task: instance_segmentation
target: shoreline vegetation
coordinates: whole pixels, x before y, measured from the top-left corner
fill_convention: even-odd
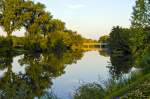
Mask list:
[[[94,99],[149,99],[150,97],[150,86],[149,88],[150,82],[150,68],[149,70],[150,64],[150,12],[150,1],[148,0],[136,0],[135,2],[135,6],[133,7],[133,11],[131,19],[131,27],[129,28],[125,28],[118,26],[113,27],[112,31],[111,32],[108,36],[106,35],[102,37],[101,37],[99,41],[109,42],[109,45],[111,52],[110,54],[111,66],[108,66],[109,69],[112,76],[112,78],[110,81],[106,82],[104,87],[100,84],[91,83],[83,85],[82,85],[78,88],[74,94],[74,98],[77,99],[92,99],[94,95]],[[122,76],[124,75],[124,74],[129,72],[133,67],[141,70],[140,72],[131,74],[128,78]]]
[[[150,74],[150,73],[146,74],[137,74],[135,73],[127,79],[123,78],[118,79],[117,81],[113,79],[111,79],[104,83],[105,86],[103,88],[101,84],[97,83],[90,83],[82,85],[77,89],[76,90],[74,94],[74,99],[90,99],[94,97],[94,99],[100,99],[98,98],[105,99],[117,99],[115,98],[124,99],[149,99],[149,88],[150,88],[149,84],[150,78],[149,80]]]

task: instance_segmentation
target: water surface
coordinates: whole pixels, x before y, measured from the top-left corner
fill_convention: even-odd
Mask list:
[[[84,55],[82,59],[77,61],[78,62],[67,66],[65,69],[65,74],[53,80],[54,84],[53,85],[53,89],[56,94],[61,97],[65,97],[65,99],[66,99],[72,95],[70,94],[74,92],[73,91],[83,83],[97,82],[100,83],[100,82],[109,78],[109,69],[105,66],[108,66],[110,59],[109,57],[106,57],[99,54],[99,52],[95,51],[92,51],[84,53]]]
[[[129,62],[129,60],[117,58],[110,58],[108,54],[104,51],[90,51],[86,52],[76,51],[75,52],[67,51],[68,52],[58,53],[27,53],[20,55],[0,55],[0,94],[2,98],[8,98],[12,97],[16,99],[21,97],[28,98],[38,98],[43,97],[43,99],[44,99],[46,95],[51,93],[51,91],[58,97],[62,99],[70,99],[77,88],[83,84],[88,83],[96,82],[102,84],[109,79],[114,76],[118,76],[122,73],[125,75],[130,74],[128,73],[134,69],[130,67],[127,67]],[[124,65],[126,65],[125,69]],[[119,66],[119,68],[115,67]]]

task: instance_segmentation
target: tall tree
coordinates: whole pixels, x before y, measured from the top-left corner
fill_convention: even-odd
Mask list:
[[[150,10],[149,6],[150,8],[150,4],[149,0],[136,0],[136,3],[134,8],[133,6],[132,20],[131,21],[132,27],[144,27],[142,28],[150,26]]]
[[[45,19],[51,18],[51,16],[47,14],[46,13],[44,10],[45,6],[43,4],[39,3],[36,4],[32,1],[25,1],[25,2],[22,7],[22,19],[23,25],[28,33],[30,32],[31,33],[35,32],[33,33],[36,34],[38,29],[40,28],[37,28],[41,26],[39,25],[43,26],[41,24],[45,23],[43,22],[47,23],[44,21],[48,21]],[[32,30],[29,29],[33,28],[32,29]]]
[[[0,11],[0,25],[4,30],[5,31],[7,32],[7,36],[10,37],[13,31],[17,30],[17,29],[21,28],[21,21],[19,20],[20,16],[20,10],[21,4],[23,0],[2,0],[0,4],[1,4]]]
[[[110,34],[110,36],[109,43],[113,53],[117,53],[121,54],[126,55],[130,53],[130,48],[129,43],[130,45],[129,36],[130,38],[129,34],[130,36],[130,30],[128,29],[117,26],[115,28],[114,26]]]
[[[51,22],[52,25],[51,32],[64,31],[65,29],[65,23],[58,19],[53,19]]]

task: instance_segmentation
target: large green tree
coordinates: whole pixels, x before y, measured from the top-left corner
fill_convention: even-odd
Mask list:
[[[24,0],[2,0],[0,4],[1,4],[0,11],[0,26],[5,30],[3,31],[7,32],[7,36],[10,37],[13,31],[14,31],[21,28],[20,13],[20,8],[23,1]]]
[[[110,43],[109,41],[110,45],[111,48],[113,53],[121,54],[126,55],[124,54],[129,54],[131,50],[130,47],[130,43],[129,39],[130,35],[130,30],[125,28],[122,28],[118,26],[115,27],[114,26],[110,34],[110,41],[109,39]]]
[[[132,20],[131,21],[132,27],[144,27],[142,28],[150,26],[150,1],[148,0],[136,0],[136,3],[134,7],[133,6]]]
[[[150,36],[149,32],[150,28],[150,0],[136,0],[136,4],[134,8],[133,9],[132,22],[131,20],[132,26],[133,28],[130,29],[131,33],[131,35],[129,39],[130,39],[131,43],[130,47],[132,51],[133,57],[134,55],[134,60],[136,65],[142,66],[144,65],[141,65],[142,62],[147,63],[145,62],[149,62],[149,58],[147,56],[149,55],[149,51],[150,47],[149,44]]]

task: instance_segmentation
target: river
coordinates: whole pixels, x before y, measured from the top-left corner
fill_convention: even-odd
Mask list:
[[[97,82],[99,83],[109,78],[109,69],[105,66],[109,66],[108,65],[110,61],[109,57],[106,57],[99,54],[99,53],[95,51],[91,51],[89,52],[85,52],[83,57],[82,59],[77,61],[78,62],[67,66],[65,69],[65,74],[53,80],[54,83],[53,88],[54,92],[58,95],[57,96],[63,97],[63,99],[69,99],[72,95],[73,91],[79,87],[82,83],[88,83]]]
[[[43,54],[39,53],[40,54],[31,54],[31,53],[14,56],[13,55],[8,56],[4,55],[3,57],[1,54],[0,59],[1,64],[0,71],[0,86],[1,96],[12,97],[16,98],[17,97],[22,97],[37,98],[42,97],[43,99],[46,95],[51,93],[51,92],[61,99],[71,99],[76,89],[83,84],[88,83],[96,82],[101,84],[101,85],[110,78],[112,77],[109,66],[111,66],[110,56],[106,54],[108,53],[95,51],[82,52],[78,51],[80,52],[68,52],[56,54],[52,53],[47,54],[47,53]],[[128,73],[131,69],[129,69],[124,72]],[[11,92],[13,91],[14,93]]]

